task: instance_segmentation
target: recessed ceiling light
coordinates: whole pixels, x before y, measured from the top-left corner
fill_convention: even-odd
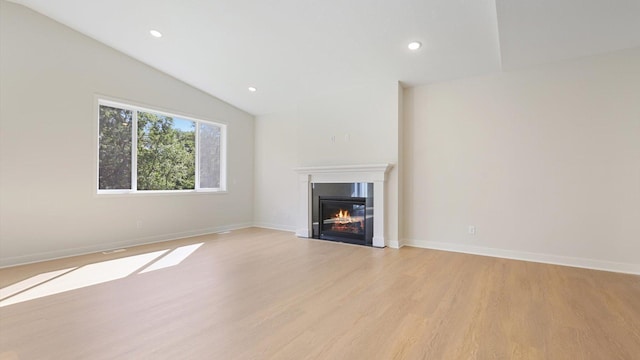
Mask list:
[[[248,90],[251,92],[255,92],[258,90],[256,89],[258,88],[252,86],[248,87]]]
[[[414,41],[409,43],[408,46],[409,49],[414,51],[419,49],[422,45],[420,42]]]
[[[157,38],[158,38],[162,37],[162,33],[158,32],[160,31],[154,30],[150,30],[149,33],[153,36]]]

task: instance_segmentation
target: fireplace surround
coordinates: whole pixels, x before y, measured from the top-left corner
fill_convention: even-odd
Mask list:
[[[310,238],[314,237],[313,205],[314,207],[313,188],[319,184],[343,184],[366,183],[371,185],[372,199],[371,206],[367,206],[372,216],[370,236],[371,240],[370,245],[377,247],[385,247],[385,201],[385,189],[387,173],[392,168],[393,164],[375,164],[371,165],[350,165],[305,167],[294,169],[299,175],[299,205],[296,229],[296,236]]]

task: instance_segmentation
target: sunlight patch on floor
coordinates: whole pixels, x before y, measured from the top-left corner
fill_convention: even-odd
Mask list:
[[[14,284],[1,289],[0,290],[0,300],[14,295],[35,286],[50,280],[67,272],[78,268],[74,267],[72,268],[64,269],[45,273],[37,275]]]
[[[145,273],[174,266],[178,265],[200,247],[205,243],[200,243],[198,244],[190,245],[177,248],[168,254],[157,261],[147,268],[141,271],[140,273]]]
[[[168,249],[159,251],[122,258],[86,265],[56,278],[49,276],[50,281],[47,281],[47,276],[43,277],[45,282],[0,302],[1,307],[56,294],[123,278],[132,274],[142,267],[161,256],[169,251]],[[59,270],[63,272],[66,270]]]

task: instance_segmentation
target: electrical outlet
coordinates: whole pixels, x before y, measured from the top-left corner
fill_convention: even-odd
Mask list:
[[[468,234],[473,235],[475,235],[476,231],[476,227],[472,225],[468,226]]]

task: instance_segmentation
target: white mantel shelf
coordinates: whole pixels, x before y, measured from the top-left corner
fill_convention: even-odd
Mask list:
[[[388,163],[386,164],[369,164],[302,167],[294,169],[299,175],[299,208],[296,235],[300,237],[310,238],[312,233],[311,184],[316,183],[345,183],[370,182],[374,184],[374,224],[372,244],[376,247],[385,247],[385,206],[384,202],[385,198],[385,191],[386,175],[393,165]]]
[[[386,174],[393,166],[393,164],[372,164],[370,165],[350,165],[328,166],[302,167],[294,169],[297,172],[301,174],[333,173],[367,172],[378,173]]]

